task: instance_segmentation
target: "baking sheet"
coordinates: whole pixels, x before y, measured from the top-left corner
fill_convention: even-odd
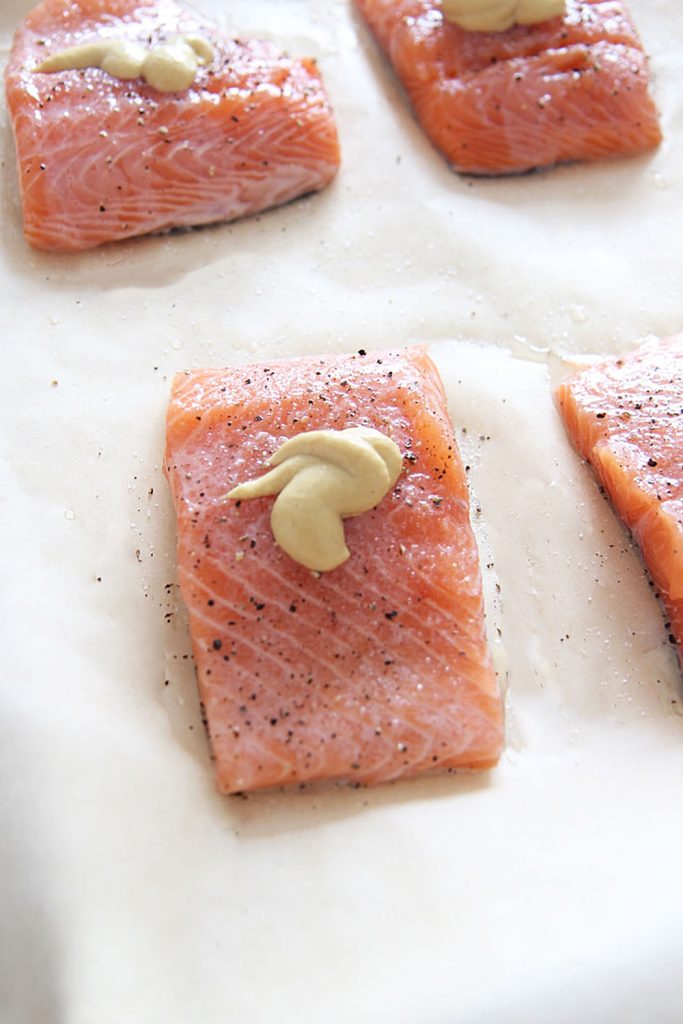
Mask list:
[[[4,1024],[146,1024],[387,1021],[426,1024],[673,1022],[683,1019],[680,973],[683,764],[682,688],[662,618],[637,556],[590,477],[569,448],[551,401],[550,386],[574,360],[631,347],[639,337],[683,328],[683,98],[683,25],[675,0],[630,2],[649,53],[666,139],[658,152],[642,159],[564,168],[504,182],[455,177],[421,135],[387,66],[344,0],[202,0],[201,9],[241,35],[264,34],[295,54],[317,57],[337,112],[343,152],[343,169],[327,192],[241,223],[63,256],[32,252],[22,241],[12,141],[3,107],[0,266],[3,312],[0,493],[3,509],[3,693],[0,716],[0,1018]],[[226,800],[215,793],[197,706],[185,619],[176,588],[172,512],[162,472],[163,419],[171,375],[178,369],[316,352],[382,348],[426,340],[445,378],[453,420],[470,469],[474,519],[485,569],[489,629],[508,702],[507,750],[497,770],[483,777],[444,776],[366,790],[318,787]],[[0,15],[2,57],[28,2],[5,0]]]

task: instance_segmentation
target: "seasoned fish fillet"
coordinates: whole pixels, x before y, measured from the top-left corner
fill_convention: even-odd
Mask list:
[[[683,334],[649,343],[624,357],[611,359],[582,371],[562,384],[557,392],[560,409],[573,444],[590,465],[640,548],[667,614],[667,629],[683,666],[683,420]]]
[[[271,207],[326,186],[340,164],[337,134],[330,106],[314,62],[289,59],[268,42],[228,40],[171,0],[44,0],[23,21],[16,34],[6,73],[7,99],[15,136],[25,236],[34,247],[55,250],[80,250],[130,236],[233,219]],[[199,68],[193,86],[180,92],[159,92],[140,78],[124,81],[97,67],[49,73],[34,70],[48,55],[101,38],[125,39],[150,47],[182,34],[202,34],[213,44],[214,56],[208,66]]]
[[[371,784],[440,768],[485,769],[497,763],[503,740],[501,699],[486,642],[478,554],[469,519],[468,492],[439,377],[424,349],[416,347],[402,352],[332,356],[183,373],[175,377],[168,414],[165,466],[174,498],[178,528],[178,575],[189,615],[201,699],[205,709],[219,787],[224,793],[316,779],[343,779]],[[316,574],[294,561],[274,541],[270,526],[272,497],[238,502],[223,499],[232,486],[262,474],[269,458],[287,438],[311,430],[374,427],[398,443],[404,467],[396,485],[374,509],[344,522],[350,559],[333,571]]]
[[[661,138],[657,112],[648,90],[649,73],[642,45],[622,0],[567,0],[567,15],[529,26],[516,26],[504,32],[471,32],[445,20],[438,0],[354,0],[392,64],[428,137],[458,171],[483,175],[507,174],[574,160],[590,160],[644,152],[656,146]]]

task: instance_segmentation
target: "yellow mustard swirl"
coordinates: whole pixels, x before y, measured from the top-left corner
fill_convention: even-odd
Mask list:
[[[182,91],[190,87],[194,81],[199,67],[208,65],[213,60],[213,49],[210,42],[201,36],[183,35],[148,49],[139,43],[114,39],[98,40],[69,48],[52,55],[35,68],[34,72],[49,73],[93,67],[100,68],[115,77],[126,80],[142,77],[150,85],[159,91],[168,92]]]
[[[285,442],[269,460],[272,469],[262,477],[236,486],[224,497],[236,500],[277,495],[271,514],[271,526],[275,540],[292,559],[309,569],[321,572],[335,569],[351,556],[345,541],[343,519],[362,514],[377,505],[398,479],[402,465],[401,453],[396,443],[379,431],[371,428],[355,427],[342,430],[322,430],[303,433]]]
[[[516,24],[528,25],[547,20],[566,13],[566,0],[442,0],[442,9],[445,18],[467,30],[474,31],[506,31]]]

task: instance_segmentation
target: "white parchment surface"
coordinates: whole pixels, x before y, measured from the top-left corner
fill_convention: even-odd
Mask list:
[[[456,177],[423,138],[387,65],[345,0],[202,0],[201,9],[240,35],[267,35],[293,54],[317,57],[337,113],[343,154],[341,174],[325,193],[235,225],[125,243],[75,256],[30,251],[22,239],[12,137],[2,108],[0,207],[2,606],[0,730],[0,1019],[3,1024],[537,1024],[681,1024],[683,746],[682,685],[661,616],[637,555],[590,476],[569,447],[551,399],[551,386],[575,360],[630,348],[643,336],[683,330],[683,20],[677,0],[631,0],[651,63],[666,141],[649,157],[492,181]],[[426,340],[444,376],[456,430],[467,461],[486,584],[489,629],[508,703],[506,752],[497,770],[482,777],[440,777],[365,790],[323,787],[226,799],[216,795],[197,706],[185,617],[176,590],[172,506],[162,474],[163,422],[171,375],[181,369],[319,352],[385,348]],[[30,0],[2,0],[0,38],[2,58]]]

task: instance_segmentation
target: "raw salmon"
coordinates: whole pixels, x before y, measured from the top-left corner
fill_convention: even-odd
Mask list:
[[[648,90],[649,71],[638,35],[622,0],[567,0],[567,15],[530,26],[517,26],[505,32],[469,32],[445,20],[438,0],[354,0],[392,64],[427,135],[455,168],[464,173],[491,175],[520,172],[561,162],[640,153],[656,146],[661,138],[657,112]]]
[[[683,419],[683,334],[665,340],[651,342],[623,358],[608,360],[578,373],[560,386],[556,394],[572,443],[592,467],[638,545],[667,612],[669,636],[683,666]]]
[[[188,608],[195,661],[220,790],[230,792],[315,779],[346,779],[369,784],[439,768],[487,769],[498,760],[502,742],[501,700],[486,643],[478,555],[469,519],[468,492],[439,377],[424,349],[398,352],[321,357],[180,374],[174,380],[168,416],[165,466],[178,515],[178,579]],[[405,467],[396,485],[373,510],[344,522],[350,559],[334,571],[318,574],[302,567],[275,545],[270,526],[271,498],[237,502],[222,499],[232,486],[262,474],[267,460],[287,438],[312,429],[342,429],[353,426],[374,427],[398,443]]]
[[[32,245],[50,250],[78,250],[134,235],[239,218],[322,188],[333,178],[339,163],[338,139],[332,112],[314,62],[289,59],[268,42],[228,40],[170,0],[45,0],[24,19],[16,34],[6,74],[7,100],[15,134],[25,236]],[[123,81],[96,67],[50,74],[32,71],[49,54],[102,37],[157,44],[179,34],[201,32],[215,46],[213,63],[199,70],[192,88],[176,93],[158,92],[141,79]]]

